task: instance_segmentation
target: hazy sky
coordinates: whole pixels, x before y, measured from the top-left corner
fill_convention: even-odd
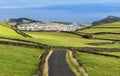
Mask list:
[[[17,18],[24,17],[31,18],[36,20],[47,21],[56,21],[54,20],[61,21],[73,22],[84,23],[89,23],[95,20],[97,20],[105,17],[106,16],[111,15],[120,16],[120,0],[0,0],[0,20],[4,19],[13,18]]]

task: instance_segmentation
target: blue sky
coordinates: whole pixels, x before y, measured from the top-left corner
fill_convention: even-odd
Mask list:
[[[5,19],[12,18],[16,18],[25,17],[37,20],[46,21],[64,21],[69,22],[86,23],[90,23],[96,20],[98,20],[105,17],[106,16],[111,15],[120,16],[120,9],[119,11],[120,5],[120,0],[0,0],[0,20]]]

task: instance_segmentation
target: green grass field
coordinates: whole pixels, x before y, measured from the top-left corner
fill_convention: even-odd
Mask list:
[[[101,45],[97,47],[106,48],[120,48],[120,44],[105,44],[107,45]]]
[[[34,49],[21,47],[6,45],[1,45],[0,43],[0,76],[33,76],[33,75],[36,71],[39,65],[40,59],[36,58],[35,55],[38,54],[42,54],[46,51],[44,50],[38,49]],[[87,43],[106,42],[107,42],[106,40],[102,40],[88,39],[83,38],[79,36],[67,33],[61,32],[24,32],[28,34],[33,37],[31,38],[26,38],[21,36],[11,29],[6,25],[1,25],[0,28],[0,37],[14,38],[17,39],[32,41],[50,45],[59,46],[63,46],[82,47],[95,47],[95,46],[85,44]],[[83,64],[87,70],[90,75],[91,76],[120,76],[120,59],[109,57],[102,56],[98,55],[89,54],[85,53],[77,52],[76,56]],[[115,32],[120,33],[120,29],[118,28],[89,28],[91,29],[87,29],[78,31],[78,33],[81,32],[89,33],[104,32]],[[113,39],[120,39],[120,37],[119,35],[111,34],[102,34],[100,35],[94,35],[94,38],[98,38]],[[116,23],[105,24],[97,26],[93,26],[96,27],[118,27],[120,26],[120,22],[116,22]],[[120,48],[120,44],[110,44],[108,45],[102,45],[96,47],[106,48]],[[120,56],[120,52],[103,52],[103,53]]]
[[[75,35],[67,33],[59,32],[24,32],[32,36],[34,38],[26,38],[18,34],[14,31],[11,29],[7,27],[4,27],[2,24],[0,27],[0,37],[14,38],[17,39],[25,40],[37,42],[50,45],[59,46],[66,46],[81,47],[92,47],[90,45],[86,45],[85,43],[98,42],[107,42],[104,40],[94,40],[90,39],[92,40],[82,38],[82,37]]]
[[[14,46],[6,45],[1,45],[0,43],[0,76],[33,76],[33,75],[36,71],[37,70],[39,65],[40,59],[36,58],[35,55],[38,54],[43,54],[45,51],[44,50],[36,49],[27,48]]]
[[[96,26],[94,27],[120,27],[120,22],[116,22],[112,23],[109,23]]]
[[[91,33],[104,32],[111,32],[120,33],[120,29],[119,31],[120,27],[120,22],[114,22],[116,23],[111,23],[99,25],[94,26],[88,29],[80,30],[78,32]],[[94,28],[96,27],[119,27],[117,28]]]
[[[85,53],[77,52],[76,56],[85,67],[90,75],[91,76],[120,76],[120,59],[116,58],[102,56],[98,55],[90,54]]]
[[[79,30],[78,32],[91,33],[104,32],[111,32],[120,33],[120,29],[118,28],[89,28],[91,29]]]
[[[120,40],[120,35],[116,34],[102,34],[98,35],[93,35],[94,38],[98,38],[109,39]]]
[[[32,36],[34,38],[30,39],[28,39],[36,42],[38,42],[51,45],[58,46],[66,46],[81,47],[88,47],[86,46],[92,47],[90,46],[85,44],[85,43],[98,42],[107,42],[105,40],[101,40],[87,39],[83,38],[79,36],[67,33],[59,32],[24,32]]]
[[[120,52],[103,52],[101,53],[107,54],[120,56]]]
[[[1,25],[0,26],[0,37],[4,37],[17,38],[22,37],[22,36],[18,34],[14,31],[11,29],[7,27],[5,27]]]

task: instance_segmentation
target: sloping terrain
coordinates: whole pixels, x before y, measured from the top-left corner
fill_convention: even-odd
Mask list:
[[[108,16],[105,18],[101,20],[93,22],[92,24],[95,25],[104,24],[109,23],[116,22],[120,21],[120,17],[109,15],[111,16]]]
[[[101,40],[87,39],[83,38],[80,36],[75,35],[73,34],[61,32],[24,32],[33,37],[33,39],[31,40],[38,42],[50,45],[59,46],[66,46],[79,47],[83,47],[87,46],[86,47],[88,46],[91,47],[85,43],[96,42],[106,42],[106,40]]]
[[[33,76],[38,68],[39,67],[40,59],[36,57],[36,54],[41,54],[41,55],[46,51],[39,49],[35,49],[20,47],[8,45],[1,45],[0,43],[0,76]]]
[[[103,40],[108,40],[115,41],[120,41],[120,22],[116,22],[114,23],[110,23],[106,24],[98,25],[92,27],[77,31],[78,33],[82,32],[83,33],[87,33],[92,35],[94,39]],[[116,44],[116,46],[120,47],[119,46],[119,42]],[[110,48],[109,45],[108,47]],[[115,46],[115,44],[113,45]],[[118,44],[118,45],[117,45],[117,44]]]
[[[0,25],[0,37],[5,37],[12,38],[16,38],[23,37],[17,33],[13,30],[9,28],[2,25]]]
[[[119,67],[120,63],[119,65],[120,60],[119,62],[120,59],[119,58],[109,57],[93,54],[78,52],[77,51],[76,56],[78,59],[84,66],[90,75],[91,76],[102,76],[100,75],[105,76],[119,76],[120,74],[120,68],[119,70],[120,66]],[[120,42],[119,44],[120,38],[120,22],[113,22],[115,23],[110,23],[98,25],[87,28],[86,28],[82,30],[77,31],[77,33],[83,33],[87,34],[85,33],[92,35],[93,37],[93,39],[104,40],[111,40],[113,43],[102,44],[98,45],[94,44],[98,47],[103,48],[120,48]],[[119,51],[117,52],[103,52],[101,53],[106,54],[120,56],[120,52]]]
[[[81,61],[88,72],[90,76],[120,76],[120,62],[119,64],[120,60],[120,59],[116,58],[102,56],[98,55],[90,54],[85,53],[77,52],[76,57]]]

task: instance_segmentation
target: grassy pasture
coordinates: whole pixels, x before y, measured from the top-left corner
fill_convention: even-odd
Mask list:
[[[0,45],[0,76],[33,76],[33,75],[36,71],[37,70],[39,65],[40,59],[36,58],[35,55],[38,54],[43,54],[45,51],[44,50],[36,49],[27,48],[14,46],[6,45]]]
[[[120,22],[116,22],[112,23],[109,23],[96,26],[94,27],[120,27]]]
[[[22,37],[22,36],[18,34],[14,31],[11,29],[7,27],[5,27],[1,25],[0,26],[0,37],[6,37],[17,38]]]
[[[80,30],[78,32],[93,33],[100,32],[111,32],[120,33],[120,22],[116,22],[114,23],[110,23],[98,25],[92,27],[88,29]],[[105,27],[119,27],[117,28],[103,28]],[[95,28],[97,27],[104,27],[102,28]]]
[[[120,52],[103,52],[101,53],[107,54],[120,56]]]
[[[84,47],[82,46],[86,47],[84,46],[88,47],[86,46],[92,47],[90,46],[85,44],[85,43],[98,42],[107,42],[103,40],[86,39],[85,39],[79,36],[71,34],[60,32],[24,32],[32,36],[34,38],[30,39],[29,37],[29,41],[30,40],[42,43],[51,45],[60,46],[69,46],[80,47]]]
[[[97,47],[106,48],[120,48],[120,44],[108,44],[106,45],[101,45]]]
[[[116,58],[108,57],[97,55],[89,54],[85,53],[77,52],[76,57],[82,62],[80,63],[84,63],[83,64],[87,70],[90,75],[91,76],[120,76],[120,59]]]
[[[91,33],[104,32],[109,32],[120,33],[120,28],[89,28],[91,29],[79,30],[78,32]]]
[[[34,38],[27,38],[23,37],[20,35],[16,33],[16,32],[9,28],[2,25],[0,27],[0,37],[14,38],[17,39],[27,40],[41,43],[46,44],[57,46],[69,46],[80,47],[87,46],[85,47],[90,46],[85,44],[85,43],[94,42],[105,42],[102,40],[94,40],[90,39],[92,40],[82,38],[82,37],[76,35],[60,32],[25,32],[28,34],[32,36]]]
[[[120,40],[120,35],[118,34],[102,34],[98,35],[93,35],[94,38],[98,38],[109,39]]]

